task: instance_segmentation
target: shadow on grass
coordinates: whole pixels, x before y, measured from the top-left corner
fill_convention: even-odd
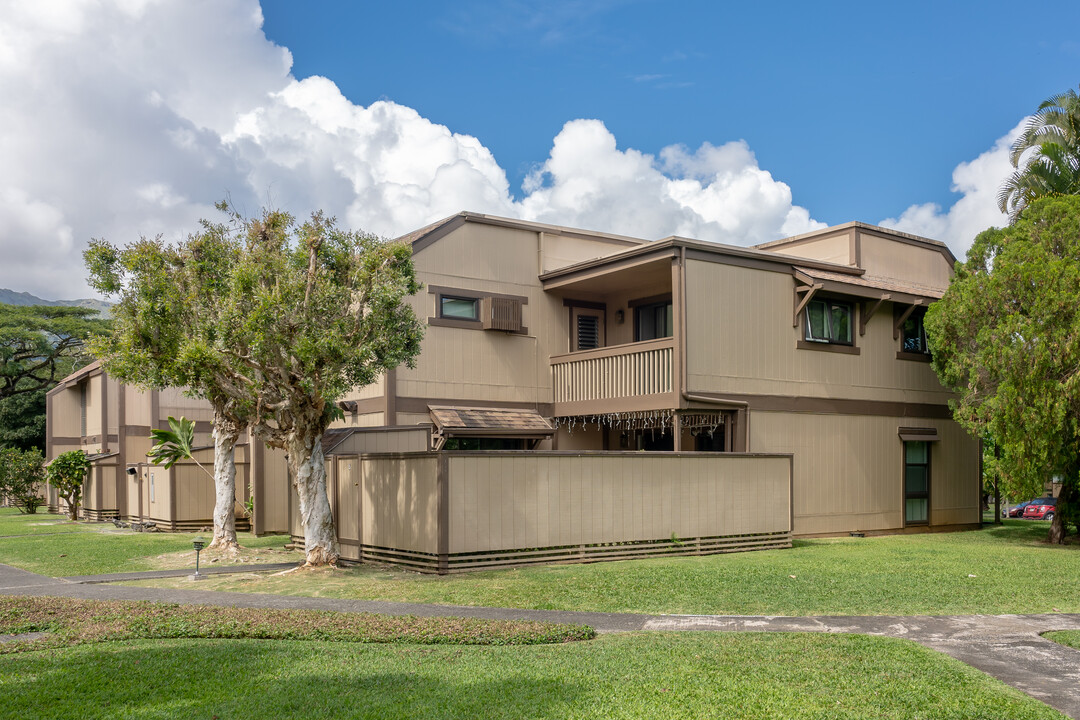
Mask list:
[[[102,644],[65,650],[28,653],[4,658],[0,691],[4,698],[1,717],[100,718],[162,718],[185,717],[216,718],[341,718],[442,717],[495,718],[542,717],[561,714],[585,688],[559,679],[537,679],[518,676],[511,666],[497,679],[479,677],[469,669],[476,649],[400,645],[341,645],[255,641],[201,640]]]

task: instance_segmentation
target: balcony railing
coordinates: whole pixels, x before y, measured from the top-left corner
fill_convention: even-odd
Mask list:
[[[671,398],[666,396],[673,392],[673,338],[653,340],[575,352],[551,357],[555,408],[556,415],[601,413],[613,411],[670,407]],[[638,407],[638,401],[646,398],[651,401]]]

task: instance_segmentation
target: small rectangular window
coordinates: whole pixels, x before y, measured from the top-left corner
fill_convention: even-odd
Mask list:
[[[901,352],[916,353],[929,354],[929,349],[924,328],[925,309],[919,308],[914,311],[904,322],[901,329]]]
[[[478,311],[478,299],[448,296],[440,296],[439,317],[444,318],[467,320],[478,320],[479,316]]]
[[[830,300],[811,300],[807,305],[805,311],[805,339],[808,341],[837,344],[852,345],[852,323],[853,313],[852,306],[848,303]]]

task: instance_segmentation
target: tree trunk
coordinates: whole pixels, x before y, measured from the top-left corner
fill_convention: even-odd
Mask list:
[[[327,494],[327,481],[325,469],[325,460],[320,433],[311,438],[298,435],[290,438],[288,445],[290,469],[294,478],[293,483],[299,497],[299,509],[305,537],[306,566],[317,566],[336,563],[339,556],[339,547],[336,536],[336,530]]]
[[[79,494],[73,494],[65,498],[68,505],[69,520],[75,523],[78,519],[78,511],[81,498]]]
[[[1074,466],[1068,469],[1063,477],[1062,486],[1054,511],[1054,515],[1047,542],[1058,544],[1062,544],[1066,538],[1067,528],[1065,521],[1067,516],[1071,516],[1071,514],[1080,502],[1080,487],[1078,487],[1078,468]]]
[[[225,416],[215,411],[213,426],[213,433],[215,449],[214,462],[215,505],[213,513],[213,539],[208,548],[222,550],[234,551],[239,549],[235,526],[235,446],[241,429]]]

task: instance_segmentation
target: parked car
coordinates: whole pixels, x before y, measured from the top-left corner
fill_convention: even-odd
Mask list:
[[[1018,518],[1023,517],[1024,509],[1033,501],[1025,501],[1015,506],[1008,510],[1007,516],[1011,518]]]
[[[1050,497],[1045,497],[1033,500],[1024,508],[1023,517],[1026,519],[1031,519],[1052,520],[1056,506],[1056,498]]]

